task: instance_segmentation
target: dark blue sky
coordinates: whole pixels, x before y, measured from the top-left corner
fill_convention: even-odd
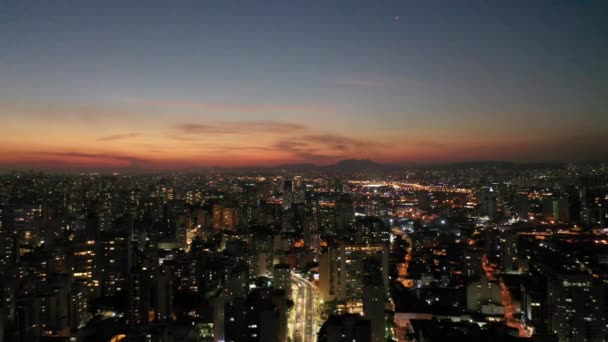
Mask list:
[[[76,129],[82,135],[129,136],[135,139],[125,152],[87,140],[81,146],[93,155],[120,153],[156,161],[142,145],[166,145],[169,132],[164,128],[203,123],[210,126],[256,122],[293,123],[306,126],[301,136],[326,135],[352,141],[345,149],[336,149],[319,141],[306,140],[307,151],[280,150],[276,137],[265,131],[252,139],[249,132],[217,136],[206,131],[196,144],[219,144],[224,150],[245,145],[255,150],[273,147],[277,160],[330,159],[381,154],[379,159],[395,161],[493,158],[518,160],[597,159],[606,155],[588,148],[605,143],[608,132],[608,76],[608,2],[602,1],[246,1],[7,1],[0,4],[0,119],[8,122],[5,131],[25,124],[32,127],[33,135],[47,134],[54,151],[66,152],[66,147],[55,140]],[[22,145],[35,152],[42,148],[4,131],[4,143]],[[182,158],[215,152],[204,148]],[[91,126],[89,122],[100,115],[107,118]],[[400,145],[399,151],[386,152],[391,145]]]

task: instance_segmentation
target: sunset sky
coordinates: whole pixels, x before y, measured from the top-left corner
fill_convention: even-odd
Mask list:
[[[177,169],[186,167],[267,165],[307,162],[327,164],[346,158],[364,158],[393,163],[434,163],[480,160],[539,161],[607,160],[608,152],[608,1],[445,1],[357,1],[199,0],[195,1],[5,1],[0,6],[0,168],[137,167],[156,169]]]

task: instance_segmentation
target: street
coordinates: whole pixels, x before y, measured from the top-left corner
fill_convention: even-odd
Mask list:
[[[312,342],[316,340],[315,315],[315,303],[316,293],[313,284],[296,273],[292,273],[291,279],[292,283],[292,295],[294,303],[294,308],[290,321],[292,337],[292,341],[297,342]]]

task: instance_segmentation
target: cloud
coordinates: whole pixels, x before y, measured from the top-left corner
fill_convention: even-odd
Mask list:
[[[236,133],[233,127],[227,127],[223,125],[207,125],[192,123],[186,123],[175,126],[181,133],[186,134],[198,135],[201,134],[232,134]]]
[[[191,136],[187,136],[171,133],[173,134],[170,134],[166,135],[166,138],[172,140],[187,142],[194,142],[198,140],[196,137]]]
[[[370,74],[364,75],[360,74],[358,75],[343,75],[343,77],[326,79],[325,82],[336,86],[352,88],[373,88],[396,89],[402,89],[401,85],[411,84],[415,83],[419,86],[419,82],[411,78],[406,79],[393,77],[395,75],[379,75],[381,74],[374,75]]]
[[[227,152],[243,151],[252,152],[273,152],[278,150],[274,147],[270,146],[236,146],[222,145],[200,144],[194,144],[193,147],[198,148],[203,148],[207,151],[220,152],[226,153]]]
[[[320,134],[318,135],[309,135],[302,138],[305,141],[309,143],[313,143],[324,145],[329,148],[340,151],[344,151],[349,150],[355,148],[359,148],[370,144],[369,142],[365,142],[361,140],[344,136],[332,134]]]
[[[345,80],[336,80],[332,82],[334,84],[339,86],[358,87],[384,87],[388,86],[388,82],[379,80],[365,79],[347,79]]]
[[[74,152],[39,152],[40,154],[44,154],[52,156],[67,157],[93,158],[106,158],[119,160],[132,161],[139,161],[140,159],[133,157],[121,155],[112,154],[104,153],[96,153]]]
[[[200,102],[188,101],[156,100],[136,99],[131,102],[149,106],[174,107],[198,110],[207,112],[222,113],[234,113],[257,114],[279,113],[283,114],[288,113],[295,113],[326,114],[335,112],[337,110],[335,106],[329,105],[311,105],[289,104],[245,104],[223,103]]]
[[[138,137],[142,134],[136,133],[128,133],[124,134],[118,134],[107,136],[101,137],[96,140],[100,141],[110,141],[121,140],[131,138]]]
[[[204,160],[197,160],[194,158],[176,158],[171,154],[163,154],[161,150],[151,151],[147,151],[148,155],[146,157],[135,154],[126,154],[116,153],[112,151],[86,152],[70,150],[42,150],[24,151],[15,157],[8,156],[5,160],[0,159],[0,168],[16,169],[31,168],[39,169],[70,170],[110,169],[155,170],[170,170],[177,169],[192,165],[200,165]],[[154,153],[153,157],[150,153]]]
[[[238,123],[233,126],[224,123],[212,124],[187,124],[177,127],[182,135],[169,135],[168,138],[186,142],[184,149],[203,151],[208,154],[227,153],[247,153],[261,156],[266,155],[282,155],[285,160],[302,160],[318,162],[328,162],[342,158],[362,156],[382,146],[380,143],[334,134],[325,133],[319,134],[311,134],[311,130],[302,125],[296,124],[288,124],[276,122],[255,121],[257,122]],[[276,140],[266,145],[255,139],[242,139],[237,144],[207,143],[197,139],[195,135],[214,134],[242,134],[259,132],[270,133],[276,133]]]
[[[318,134],[279,140],[275,145],[276,149],[290,154],[298,159],[313,161],[328,161],[343,158],[359,156],[363,153],[379,147],[379,144],[354,138],[333,134]]]
[[[51,118],[56,121],[60,121],[63,123],[74,123],[98,126],[109,122],[113,122],[127,118],[137,117],[138,118],[143,117],[146,113],[135,112],[113,105],[88,105],[65,103],[46,103],[42,104],[34,103],[16,103],[0,101],[0,116],[9,115],[14,119],[21,119],[28,118],[37,119],[42,122],[46,122]]]
[[[450,146],[449,145],[449,144],[430,140],[422,139],[410,139],[403,142],[406,144],[417,147],[426,147],[432,149],[436,149],[441,150],[445,149]]]
[[[267,120],[259,120],[257,121],[239,121],[237,122],[223,121],[210,124],[188,123],[180,124],[174,127],[182,134],[191,135],[200,135],[245,134],[265,133],[266,132],[287,134],[307,130],[306,126],[301,124]],[[177,138],[176,140],[189,140],[189,138],[180,137],[175,135],[171,135],[168,137]]]

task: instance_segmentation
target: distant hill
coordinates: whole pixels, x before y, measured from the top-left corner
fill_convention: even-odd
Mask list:
[[[545,162],[527,163],[503,161],[471,161],[447,163],[418,163],[386,164],[367,159],[345,159],[330,165],[317,165],[312,163],[284,164],[272,166],[252,166],[231,168],[227,167],[189,167],[178,170],[159,170],[147,169],[140,166],[133,166],[125,168],[91,169],[80,168],[44,169],[19,168],[11,169],[0,169],[0,174],[5,174],[13,172],[42,172],[52,174],[74,174],[95,172],[101,174],[109,174],[116,172],[124,175],[147,174],[162,174],[176,172],[187,174],[195,174],[213,172],[221,173],[246,174],[256,173],[262,175],[271,175],[283,172],[292,173],[310,174],[314,173],[351,175],[360,174],[380,175],[400,172],[409,169],[465,170],[470,169],[497,169],[508,170],[519,169],[523,170],[538,169],[547,169],[563,167],[565,163],[553,162]],[[598,162],[579,163],[585,164],[600,165]]]
[[[554,162],[555,163],[547,162],[525,163],[521,163],[505,161],[470,161],[466,162],[461,162],[444,164],[432,165],[426,166],[429,168],[458,169],[501,169],[505,170],[512,169],[534,169],[557,168],[562,166],[565,164]]]
[[[327,166],[325,167],[326,171],[351,174],[354,173],[374,173],[395,172],[403,169],[403,167],[401,166],[389,164],[383,164],[375,162],[370,160],[364,159],[348,159],[340,161],[333,165]]]
[[[334,164],[321,166],[310,163],[294,164],[284,164],[273,166],[257,166],[234,168],[211,168],[211,170],[219,172],[226,172],[247,173],[251,172],[270,173],[281,172],[279,171],[294,173],[309,173],[316,172],[342,174],[372,173],[382,173],[397,172],[405,168],[397,165],[377,163],[371,160],[363,159],[345,159]]]

